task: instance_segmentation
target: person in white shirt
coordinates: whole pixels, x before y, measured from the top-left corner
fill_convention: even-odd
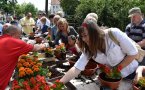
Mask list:
[[[135,60],[136,54],[137,56],[138,51],[135,45],[129,37],[124,33],[117,28],[110,28],[105,30],[101,30],[95,21],[96,20],[90,19],[86,20],[85,20],[82,25],[78,32],[79,32],[79,46],[82,52],[82,54],[78,60],[75,64],[60,80],[61,82],[65,83],[69,81],[75,77],[78,76],[79,73],[84,70],[90,58],[94,59],[97,63],[103,64],[108,66],[111,67],[122,67],[121,72],[122,77],[125,78],[129,79],[133,79],[135,75],[135,70],[136,70],[138,66],[138,62]],[[112,33],[116,38],[118,40],[120,45],[117,44],[110,38],[108,34],[108,30],[111,30]]]
[[[45,17],[46,19],[46,24],[49,28],[50,26],[50,20],[47,18],[45,13],[41,13],[38,15],[40,15],[36,23],[36,25],[39,31],[40,30],[43,28],[43,23],[41,22],[41,18]]]

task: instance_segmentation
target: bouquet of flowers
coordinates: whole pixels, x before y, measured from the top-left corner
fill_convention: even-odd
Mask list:
[[[120,79],[121,77],[121,72],[120,72],[122,68],[121,66],[110,68],[109,66],[101,64],[98,65],[101,71],[102,72],[106,74],[106,78],[115,79]]]

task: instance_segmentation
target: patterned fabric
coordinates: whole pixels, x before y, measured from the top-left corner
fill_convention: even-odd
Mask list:
[[[136,42],[143,41],[141,40],[145,39],[145,21],[143,21],[139,24],[141,25],[136,26],[130,23],[129,26],[128,24],[125,31],[128,36],[133,40]]]

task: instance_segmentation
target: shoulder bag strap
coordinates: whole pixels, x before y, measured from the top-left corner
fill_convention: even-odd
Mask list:
[[[118,46],[119,44],[119,42],[115,37],[110,29],[108,30],[108,34],[112,41],[114,41],[114,44],[115,42]]]

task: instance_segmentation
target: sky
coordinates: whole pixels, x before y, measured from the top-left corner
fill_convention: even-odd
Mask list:
[[[21,4],[25,2],[25,3],[29,3],[29,2],[35,5],[36,8],[38,8],[38,10],[45,10],[45,0],[17,0],[18,4]],[[51,0],[48,0],[48,6],[50,10],[50,6]]]

